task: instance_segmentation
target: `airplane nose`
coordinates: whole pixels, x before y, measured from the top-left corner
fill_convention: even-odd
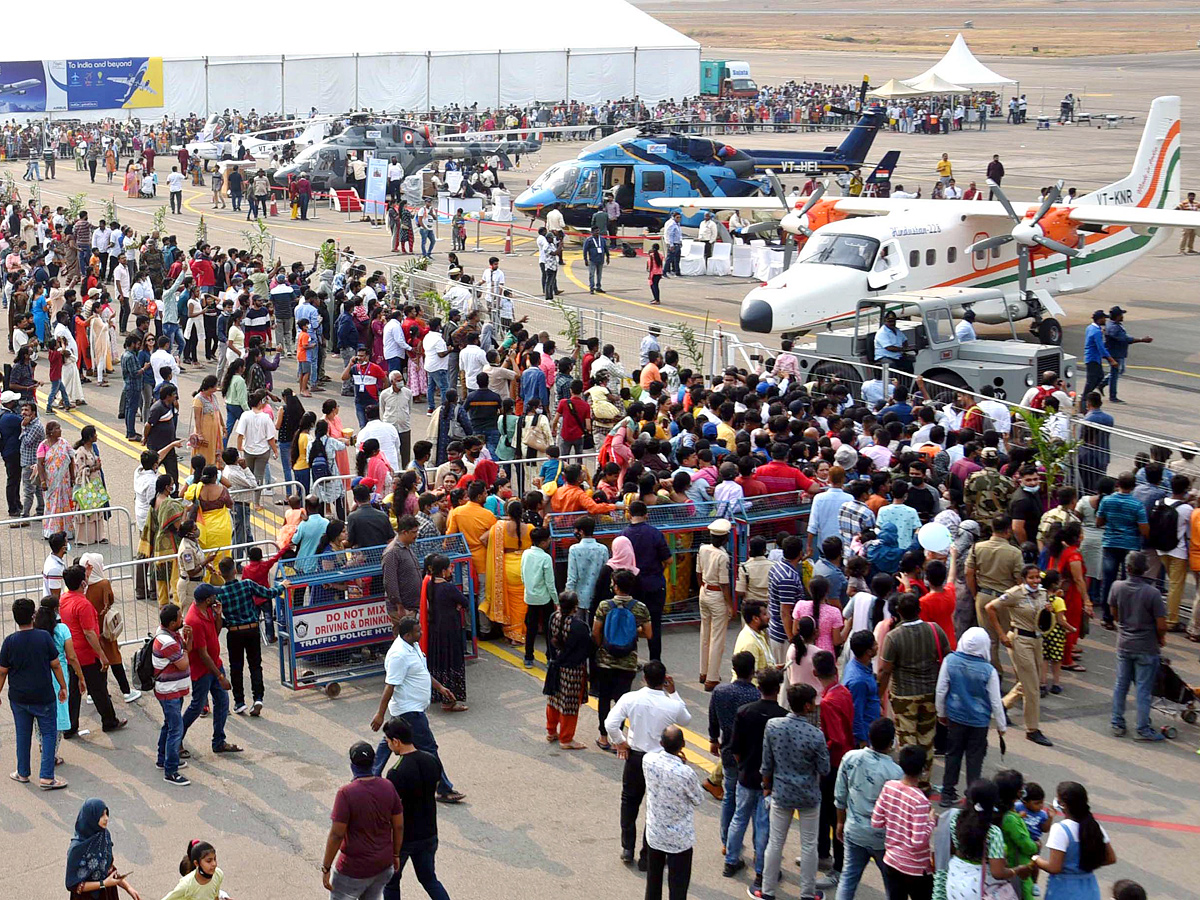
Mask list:
[[[773,317],[773,310],[769,303],[764,300],[756,298],[748,298],[742,302],[740,313],[740,325],[743,330],[756,333],[770,333],[772,329]]]

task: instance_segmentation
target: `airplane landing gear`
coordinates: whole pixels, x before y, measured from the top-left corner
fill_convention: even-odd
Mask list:
[[[1060,322],[1056,318],[1049,317],[1034,320],[1031,330],[1041,344],[1060,346],[1063,338],[1063,330]]]

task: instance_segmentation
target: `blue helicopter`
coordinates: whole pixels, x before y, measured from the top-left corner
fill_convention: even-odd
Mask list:
[[[821,151],[739,150],[719,139],[685,134],[643,135],[638,128],[625,129],[589,145],[575,159],[557,163],[546,170],[514,202],[515,212],[542,219],[552,208],[560,210],[568,227],[588,229],[593,213],[599,209],[606,194],[612,193],[622,209],[621,224],[657,230],[663,226],[670,211],[650,206],[651,198],[748,197],[772,192],[770,175],[836,175],[860,169],[877,133],[887,119],[885,109],[866,108],[841,144]],[[698,227],[704,212],[684,213],[683,225]],[[877,170],[891,172],[899,153],[893,150]]]

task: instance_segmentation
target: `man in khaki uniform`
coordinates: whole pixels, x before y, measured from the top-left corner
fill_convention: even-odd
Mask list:
[[[967,586],[975,598],[977,623],[988,631],[991,642],[991,661],[999,673],[1003,675],[999,652],[1000,632],[994,628],[985,610],[989,602],[1020,582],[1023,559],[1021,551],[1010,542],[1012,525],[1011,516],[1001,513],[992,520],[993,536],[987,541],[975,544],[968,555],[965,573]],[[1000,609],[1000,623],[1003,630],[1008,630],[1007,611]]]
[[[1042,632],[1039,626],[1039,616],[1048,606],[1048,597],[1041,585],[1041,573],[1037,565],[1027,565],[1022,568],[1020,583],[987,603],[986,610],[990,628],[1001,632],[1000,639],[1009,650],[1018,681],[1002,701],[1006,709],[1013,707],[1018,700],[1023,700],[1024,724],[1027,740],[1042,746],[1054,746],[1040,729],[1040,676],[1043,657]],[[1012,627],[1001,629],[999,614],[1001,610],[1007,610]]]
[[[1194,244],[1196,233],[1196,229],[1183,229],[1181,232],[1181,240],[1179,249],[1179,253],[1195,253]],[[1188,192],[1186,200],[1178,205],[1175,209],[1189,211],[1200,211],[1200,203],[1196,203],[1196,196],[1195,192]]]

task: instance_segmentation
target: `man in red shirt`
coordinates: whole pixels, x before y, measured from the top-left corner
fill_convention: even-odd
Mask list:
[[[183,737],[197,718],[211,695],[213,732],[212,749],[214,753],[242,753],[242,748],[226,741],[224,728],[228,717],[230,684],[225,674],[220,657],[220,644],[218,635],[223,625],[221,606],[215,599],[216,590],[211,584],[202,584],[194,590],[194,601],[185,615],[185,624],[191,627],[192,645],[189,657],[192,686],[192,701],[183,716]]]
[[[559,401],[551,426],[552,430],[559,433],[560,452],[564,455],[584,453],[583,439],[590,426],[591,410],[589,404],[583,398],[583,380],[576,379],[571,382],[571,397]]]
[[[209,247],[206,243],[201,248],[199,252],[191,262],[189,267],[198,289],[202,293],[214,293],[216,280],[214,267],[209,254]]]
[[[854,714],[853,698],[848,689],[839,681],[835,656],[828,651],[820,651],[813,656],[813,672],[822,685],[822,695],[819,707],[822,732],[825,736],[830,758],[830,771],[821,778],[821,801],[818,836],[818,855],[820,859],[830,859],[832,842],[833,872],[841,873],[844,848],[843,842],[836,838],[837,812],[834,802],[834,789],[842,757],[856,746],[853,730]],[[818,879],[818,887],[832,887],[836,882],[823,883]]]
[[[781,493],[791,491],[806,491],[816,494],[817,490],[813,482],[797,468],[786,463],[789,447],[783,443],[774,443],[770,449],[772,461],[755,469],[755,477],[765,485],[768,493]]]
[[[128,720],[117,718],[107,687],[107,674],[108,664],[103,654],[99,640],[100,622],[95,608],[82,592],[86,576],[85,569],[78,564],[66,568],[63,573],[64,592],[60,596],[60,617],[71,633],[72,645],[84,676],[87,692],[91,696],[95,710],[100,714],[104,733],[114,731],[125,726]],[[72,738],[78,733],[79,723],[80,695],[76,679],[72,679],[69,703],[71,726],[63,735]]]
[[[367,424],[366,407],[378,404],[379,390],[388,384],[388,375],[379,365],[371,361],[368,349],[363,345],[359,345],[355,359],[344,370],[341,377],[342,382],[353,381],[353,386],[356,412],[360,429]]]
[[[951,546],[947,562],[934,559],[926,563],[925,570],[926,582],[930,590],[920,598],[920,620],[939,625],[946,634],[950,651],[956,650],[957,646],[954,624],[954,615],[957,599],[956,576],[957,561],[955,548]]]

